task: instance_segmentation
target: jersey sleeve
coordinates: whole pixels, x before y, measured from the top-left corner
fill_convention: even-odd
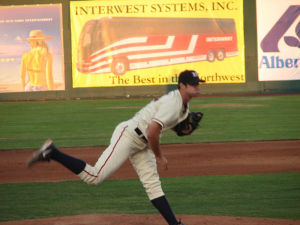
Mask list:
[[[161,101],[159,107],[152,120],[156,122],[162,126],[163,128],[172,126],[172,125],[177,123],[180,112],[178,111],[180,110],[178,106],[175,101],[173,102],[171,102]]]

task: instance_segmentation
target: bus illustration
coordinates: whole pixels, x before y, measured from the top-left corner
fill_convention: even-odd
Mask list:
[[[212,18],[148,18],[126,17],[103,17],[93,19],[86,22],[81,31],[78,46],[78,54],[77,69],[79,72],[92,74],[111,73],[118,75],[122,75],[131,70],[187,63],[202,61],[214,62],[216,59],[221,61],[228,57],[238,56],[237,37],[234,19]]]

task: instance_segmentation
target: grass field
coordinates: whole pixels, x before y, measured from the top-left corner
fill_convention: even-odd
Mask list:
[[[98,100],[23,102],[4,102],[0,103],[0,118],[1,122],[0,131],[0,150],[15,149],[37,148],[48,138],[54,139],[56,144],[61,147],[99,146],[108,145],[112,133],[115,126],[120,122],[131,118],[139,109],[150,101],[150,99],[123,99],[119,100]],[[204,118],[199,129],[193,135],[185,137],[178,137],[170,131],[165,133],[162,139],[162,144],[171,143],[223,142],[232,141],[280,140],[289,139],[300,139],[300,95],[283,95],[281,96],[261,96],[239,97],[205,97],[193,99],[190,105],[191,111],[200,111],[204,113]]]
[[[120,122],[128,119],[151,99],[123,99],[116,100],[45,101],[37,102],[0,102],[0,150],[23,149],[38,148],[46,138],[53,138],[59,147],[101,146],[107,145],[114,127]],[[234,216],[279,218],[294,219],[300,220],[300,173],[283,173],[279,174],[224,176],[166,178],[162,179],[163,186],[174,209],[179,214],[192,214]],[[0,184],[0,221],[18,220],[34,218],[96,213],[144,213],[148,214],[157,213],[150,203],[139,181],[133,180],[107,180],[100,186],[91,186],[79,181],[69,181],[53,183],[32,183]],[[300,139],[300,95],[224,97],[205,97],[193,99],[190,105],[191,111],[201,111],[205,115],[200,127],[193,135],[182,138],[176,137],[172,132],[166,132],[162,140],[162,144],[173,143],[219,142],[238,141],[277,140]]]
[[[237,216],[244,217],[260,217],[294,219],[300,220],[300,173],[284,173],[282,174],[248,175],[234,176],[180,177],[182,178],[163,178],[162,182],[168,198],[174,209],[178,214]],[[0,221],[28,219],[32,218],[51,217],[82,214],[98,214],[113,213],[117,214],[121,213],[132,214],[152,214],[157,213],[148,200],[146,195],[139,181],[135,179],[127,180],[107,180],[100,186],[87,185],[80,181],[69,181],[54,183],[39,183],[5,184],[0,185],[0,192],[5,194],[0,196]]]

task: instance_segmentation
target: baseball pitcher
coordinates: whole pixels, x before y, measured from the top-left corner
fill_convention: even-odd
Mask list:
[[[172,129],[180,136],[191,134],[197,127],[204,114],[189,112],[189,102],[192,97],[196,97],[199,93],[199,82],[206,82],[200,79],[195,71],[186,70],[180,74],[178,84],[178,89],[170,92],[151,102],[134,115],[130,120],[120,123],[115,129],[111,138],[110,144],[102,154],[94,166],[88,164],[84,161],[73,157],[62,152],[56,148],[52,140],[47,140],[41,148],[33,154],[28,162],[29,167],[40,161],[47,161],[54,160],[60,163],[77,175],[85,182],[91,184],[100,184],[119,168],[128,158],[133,166],[138,175],[140,180],[143,185],[148,196],[153,205],[165,219],[169,225],[183,225],[182,221],[178,221],[171,208],[162,189],[159,175],[157,169],[157,162],[166,169],[168,168],[168,161],[164,155],[160,148],[160,136],[165,130]]]

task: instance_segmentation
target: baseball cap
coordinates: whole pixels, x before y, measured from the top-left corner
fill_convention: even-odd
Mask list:
[[[205,80],[199,79],[199,77],[197,73],[198,72],[196,72],[192,70],[186,70],[182,72],[181,72],[179,76],[178,85],[179,83],[194,85],[198,85],[200,81],[201,82],[205,82]]]

